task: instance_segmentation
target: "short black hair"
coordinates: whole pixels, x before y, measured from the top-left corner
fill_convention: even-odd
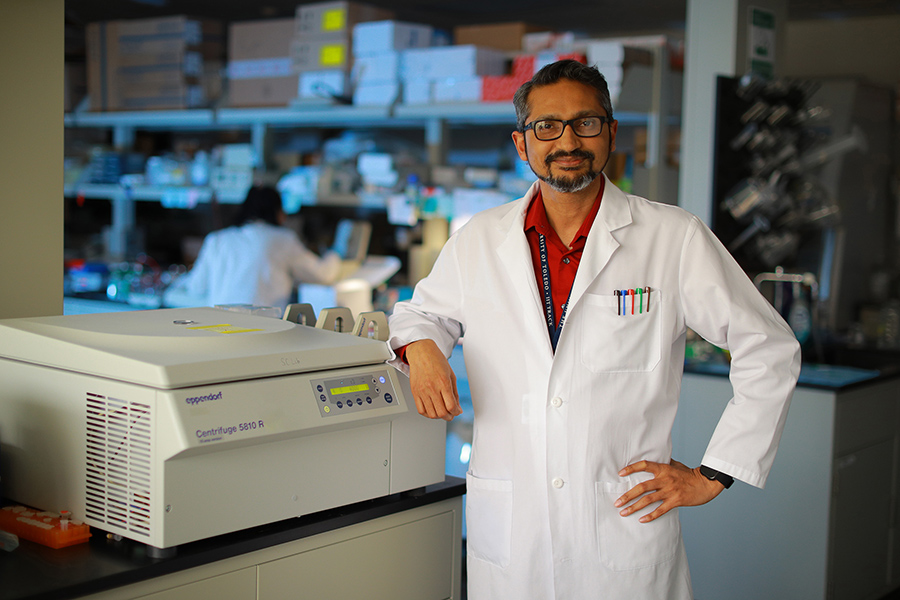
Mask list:
[[[547,65],[542,68],[527,82],[520,87],[515,94],[513,101],[516,112],[517,126],[518,131],[523,131],[530,111],[529,98],[531,92],[534,88],[556,83],[563,79],[579,82],[595,89],[600,105],[606,111],[608,118],[613,119],[613,113],[608,86],[605,78],[596,67],[590,66],[573,59],[565,59]]]
[[[279,225],[279,216],[282,211],[282,198],[279,191],[271,186],[255,186],[250,188],[235,218],[234,225],[239,226],[249,222],[261,220],[272,225]]]

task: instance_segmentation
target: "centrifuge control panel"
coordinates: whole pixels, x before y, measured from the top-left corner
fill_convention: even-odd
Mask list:
[[[356,412],[397,405],[398,398],[388,374],[387,370],[380,370],[365,374],[356,374],[349,376],[311,380],[315,398],[321,415],[325,417]]]

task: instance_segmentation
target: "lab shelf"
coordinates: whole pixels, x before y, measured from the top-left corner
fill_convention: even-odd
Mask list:
[[[512,101],[370,107],[322,103],[312,100],[283,107],[249,108],[218,108],[164,111],[140,111],[97,113],[78,111],[64,115],[64,122],[67,128],[109,128],[112,132],[112,145],[119,150],[134,147],[136,131],[144,130],[195,131],[250,131],[250,142],[259,157],[263,157],[271,146],[270,132],[281,129],[420,129],[423,133],[429,165],[446,165],[452,129],[487,126],[508,127],[511,132],[517,122]],[[681,95],[675,77],[668,66],[668,45],[664,36],[628,39],[631,44],[647,49],[652,56],[652,67],[632,68],[634,80],[629,96],[624,86],[619,98],[623,106],[638,110],[616,110],[615,115],[620,127],[643,127],[647,129],[645,158],[640,170],[640,188],[635,192],[653,199],[674,198],[673,194],[662,193],[678,178],[663,162],[668,127],[677,125],[680,120],[677,116],[661,118],[677,112],[675,99]],[[133,227],[133,200],[155,200],[185,206],[210,201],[213,191],[207,187],[187,190],[144,186],[126,190],[115,186],[66,186],[66,194],[109,199],[114,205],[112,238],[123,240],[127,230]],[[240,202],[243,198],[219,193],[216,199],[224,203]]]
[[[418,120],[425,122],[432,119],[442,119],[454,124],[515,124],[515,112],[511,102],[487,102],[483,103],[446,103],[422,105],[399,105],[394,108],[394,117]]]
[[[64,118],[64,126],[69,127],[89,127],[98,128],[131,127],[152,129],[156,128],[169,129],[192,128],[205,128],[215,125],[215,111],[211,109],[190,109],[184,110],[149,111],[107,112],[74,112],[66,114]]]
[[[348,128],[364,126],[393,127],[399,125],[392,120],[389,107],[360,107],[336,105],[305,108],[284,107],[262,108],[226,108],[218,109],[215,114],[216,122],[223,127],[235,126],[240,127],[250,127],[258,125],[290,127],[333,127]]]
[[[515,110],[510,102],[493,102],[489,103],[455,103],[420,105],[399,105],[392,107],[319,106],[307,108],[284,107],[199,109],[178,111],[143,111],[99,113],[77,112],[66,114],[64,122],[67,127],[158,129],[172,130],[250,128],[255,126],[343,128],[364,127],[394,128],[399,127],[424,127],[429,120],[440,119],[452,125],[483,124],[515,125]],[[647,125],[651,115],[647,113],[620,110],[614,114],[621,125],[636,126]]]
[[[64,186],[65,197],[81,197],[114,200],[121,199],[135,201],[157,201],[169,206],[192,206],[200,203],[209,202],[215,194],[216,201],[223,203],[242,203],[246,194],[246,190],[216,190],[207,186],[158,186],[144,185],[127,188],[117,184],[75,184]]]

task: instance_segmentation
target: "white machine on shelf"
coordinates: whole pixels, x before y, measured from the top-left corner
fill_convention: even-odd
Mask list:
[[[383,342],[271,318],[207,308],[191,308],[0,320],[0,435],[4,492],[11,500],[46,510],[69,510],[93,527],[162,549],[233,531],[413,489],[444,481],[445,422],[422,418],[416,411],[407,378],[384,362],[390,353]]]

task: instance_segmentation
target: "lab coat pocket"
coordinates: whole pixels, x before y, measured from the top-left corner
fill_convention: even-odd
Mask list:
[[[467,553],[471,556],[500,567],[509,566],[510,557],[512,522],[512,481],[480,479],[467,472],[466,477],[467,492],[466,503]]]
[[[673,509],[662,516],[648,523],[640,523],[639,519],[656,508],[658,503],[652,504],[646,508],[624,518],[618,513],[621,509],[614,506],[616,499],[641,481],[629,478],[618,482],[597,482],[595,488],[596,498],[597,536],[600,562],[615,571],[636,570],[654,566],[673,559],[680,545],[680,523],[677,509]]]
[[[626,314],[620,314],[619,297],[590,294],[584,295],[585,307],[584,325],[581,329],[581,358],[584,365],[594,372],[651,372],[659,362],[661,353],[662,293],[654,289],[648,305],[642,297],[643,305],[635,308],[633,315],[630,302],[626,304]]]

